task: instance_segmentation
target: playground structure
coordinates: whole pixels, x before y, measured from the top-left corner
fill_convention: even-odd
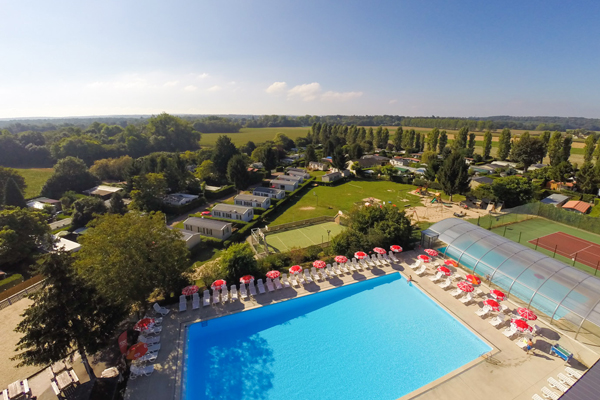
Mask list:
[[[251,237],[248,238],[253,248],[254,248],[254,245],[262,246],[262,247],[267,255],[269,254],[269,250],[266,237],[265,232],[268,232],[268,225],[263,228],[253,228],[251,231]]]

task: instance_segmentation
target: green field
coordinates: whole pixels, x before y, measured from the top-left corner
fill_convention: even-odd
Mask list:
[[[288,207],[278,215],[271,225],[275,225],[324,216],[334,216],[340,211],[347,212],[351,210],[355,203],[372,197],[386,202],[390,201],[400,209],[404,209],[409,206],[420,206],[419,197],[408,192],[416,189],[413,185],[400,184],[388,181],[374,181],[354,180],[333,187],[319,186],[314,187],[301,197],[293,199]]]
[[[45,183],[53,173],[53,168],[33,168],[29,169],[16,169],[25,179],[27,186],[24,195],[25,199],[30,199],[39,196],[42,188]]]
[[[600,244],[600,236],[595,234],[549,220],[542,218],[535,218],[527,220],[491,229],[491,231],[528,247],[535,249],[535,244],[529,242],[529,241],[557,232],[562,232],[595,243]],[[556,254],[555,258],[560,261],[584,271],[594,275],[597,271],[595,269],[578,262],[574,262],[569,258]],[[539,247],[535,250],[553,257],[553,252]]]
[[[242,128],[239,133],[214,133],[202,134],[201,138],[200,145],[210,147],[215,145],[217,138],[221,135],[225,135],[229,136],[234,144],[239,147],[245,144],[249,141],[252,141],[256,144],[263,143],[269,140],[274,140],[276,134],[280,132],[283,133],[291,139],[294,140],[299,137],[305,137],[310,128],[308,127],[294,127],[292,128]]]
[[[346,228],[333,222],[324,223],[280,232],[266,235],[267,244],[270,252],[286,252],[294,248],[303,248],[326,242],[335,236],[343,231]],[[330,231],[328,236],[327,230]]]

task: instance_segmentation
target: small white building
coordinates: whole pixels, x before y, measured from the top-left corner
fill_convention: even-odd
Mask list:
[[[277,179],[282,180],[293,181],[298,183],[299,184],[303,182],[304,180],[304,178],[300,176],[293,175],[289,175],[285,174],[287,175],[281,175],[277,176]]]
[[[67,251],[68,252],[74,252],[78,251],[81,247],[79,243],[54,235],[53,234],[54,244],[52,252],[56,252],[59,250]]]
[[[330,183],[342,179],[342,174],[339,172],[332,172],[321,176],[322,183],[323,182]]]
[[[179,206],[187,204],[199,198],[199,195],[194,195],[179,193],[175,193],[167,195],[163,198],[163,202],[168,205]]]
[[[285,196],[285,190],[263,187],[258,187],[253,190],[253,195],[275,199],[283,199]]]
[[[54,212],[61,210],[61,204],[59,200],[50,199],[45,197],[39,197],[29,201],[26,203],[28,207],[36,209],[43,210],[45,206],[52,206],[54,210]]]
[[[196,233],[203,236],[213,237],[219,239],[224,240],[230,237],[232,233],[232,224],[227,222],[204,218],[190,217],[184,221],[184,231],[182,232],[188,231],[192,233]]]
[[[265,197],[247,194],[239,194],[234,199],[235,206],[236,205],[259,208],[268,209],[271,203],[269,197]]]
[[[191,231],[187,231],[182,229],[177,229],[176,227],[176,229],[180,234],[182,238],[182,240],[186,243],[186,247],[188,250],[191,249],[201,243],[201,236],[199,233],[195,233]]]
[[[298,187],[298,183],[294,181],[293,181],[274,179],[275,180],[271,180],[271,186],[272,188],[281,189],[287,191],[293,191],[297,189]]]
[[[92,196],[98,197],[104,200],[109,199],[114,193],[123,191],[123,188],[105,185],[99,185],[87,190],[84,190],[83,193]]]
[[[224,204],[221,203],[216,205],[211,211],[211,215],[214,217],[248,222],[252,220],[254,215],[254,211],[252,207]]]
[[[308,179],[310,178],[310,174],[304,169],[298,168],[288,168],[287,171],[287,175],[295,176],[299,176],[303,178],[304,179]]]
[[[312,161],[308,163],[308,168],[312,170],[316,170],[325,171],[329,169],[329,164],[324,163],[322,162]]]

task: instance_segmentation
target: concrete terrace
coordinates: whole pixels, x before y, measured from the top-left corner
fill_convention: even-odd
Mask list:
[[[405,277],[412,273],[415,284],[441,306],[492,347],[492,358],[488,360],[482,357],[403,397],[402,400],[417,398],[421,400],[454,400],[475,399],[498,400],[530,400],[535,393],[541,394],[541,388],[548,385],[546,380],[565,370],[564,360],[548,354],[550,346],[557,342],[573,352],[575,358],[583,363],[572,361],[571,366],[580,370],[590,366],[599,358],[598,349],[585,346],[541,321],[535,321],[542,329],[541,335],[535,338],[535,353],[529,356],[501,333],[504,327],[497,329],[488,322],[491,317],[482,319],[474,313],[481,305],[487,294],[480,296],[470,305],[466,306],[449,294],[450,290],[444,290],[428,279],[433,273],[433,267],[425,277],[417,277],[407,265],[413,262],[418,253],[407,252],[401,254],[402,262],[391,266],[379,267],[320,282],[315,282],[299,288],[289,288],[259,295],[253,299],[192,310],[189,304],[187,312],[179,313],[173,308],[164,320],[161,336],[161,348],[152,376],[129,381],[125,398],[129,400],[180,399],[183,350],[186,326],[192,323],[300,297],[388,274],[400,272]],[[509,300],[504,302],[511,310],[516,309],[516,305]],[[448,348],[452,352],[452,338],[444,338],[449,341]],[[480,288],[487,293],[488,289],[484,284]]]

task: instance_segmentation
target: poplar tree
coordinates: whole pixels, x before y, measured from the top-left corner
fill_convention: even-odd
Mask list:
[[[415,145],[414,147],[418,150],[416,151],[420,151],[421,143],[421,134],[417,134],[415,140]]]
[[[475,149],[476,140],[476,136],[475,133],[471,132],[470,134],[469,132],[468,149],[467,153],[468,157],[473,157]]]
[[[387,148],[389,141],[389,130],[386,128],[384,128],[382,134],[382,148]]]
[[[445,147],[447,146],[448,140],[447,132],[444,130],[440,132],[440,133],[438,145],[439,145],[439,154],[443,154],[441,153],[443,152]]]
[[[467,142],[469,130],[468,127],[464,127],[459,130],[459,131],[455,136],[455,138],[452,146],[454,150],[458,150],[465,149],[467,146]]]
[[[384,148],[382,145],[382,140],[383,130],[382,126],[378,126],[376,130],[374,136],[374,145],[378,148]]]
[[[584,163],[589,163],[592,161],[594,153],[596,141],[596,137],[594,133],[590,133],[586,139],[585,141],[584,154]]]
[[[367,132],[366,139],[367,140],[373,143],[374,139],[374,134],[372,126],[371,128],[370,126]]]
[[[563,141],[562,148],[562,150],[561,161],[566,162],[569,160],[571,151],[571,147],[573,139],[573,135],[566,135]]]
[[[548,150],[549,141],[551,137],[551,132],[549,131],[544,131],[540,136],[540,138],[544,146],[544,150],[542,160],[541,158],[540,162],[543,162],[543,159],[547,156]]]
[[[430,133],[429,131],[427,142],[427,149],[430,151],[436,151],[439,137],[439,130],[436,126]]]
[[[548,146],[548,156],[550,160],[550,165],[554,167],[562,162],[562,135],[560,131],[555,131],[552,135],[549,141]]]
[[[508,128],[504,128],[499,137],[499,143],[498,147],[497,156],[500,160],[506,160],[510,153],[511,143],[511,132]]]
[[[396,151],[400,151],[402,149],[403,139],[403,129],[402,127],[398,127],[394,135],[393,143]]]
[[[450,201],[452,201],[452,196],[455,194],[461,194],[465,193],[469,190],[470,178],[468,172],[469,168],[465,161],[463,156],[460,151],[453,151],[444,161],[442,166],[438,172],[438,179],[445,193],[450,196]]]
[[[492,147],[492,135],[490,130],[486,130],[484,134],[483,143],[483,156],[484,160],[487,160],[490,156],[491,151]]]

